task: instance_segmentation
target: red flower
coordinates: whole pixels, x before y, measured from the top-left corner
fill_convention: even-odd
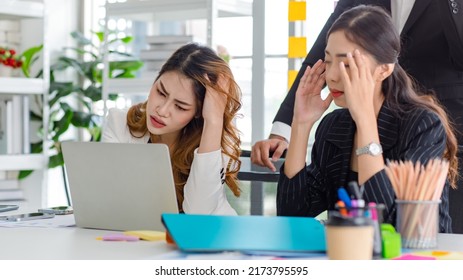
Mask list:
[[[16,51],[13,49],[11,49],[0,47],[0,63],[6,66],[12,67],[13,68],[17,68],[21,67],[22,63],[21,58],[16,55]]]

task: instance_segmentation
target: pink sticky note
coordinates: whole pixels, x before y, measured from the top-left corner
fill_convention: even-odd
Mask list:
[[[102,237],[102,240],[105,241],[138,241],[139,239],[139,237],[138,236],[134,236],[118,234],[110,234]]]
[[[434,260],[438,259],[436,257],[428,256],[422,256],[410,254],[406,254],[399,257],[393,258],[393,260]]]

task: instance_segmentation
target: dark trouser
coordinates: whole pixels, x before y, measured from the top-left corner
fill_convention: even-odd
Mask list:
[[[463,98],[459,99],[452,99],[442,100],[441,103],[445,107],[450,118],[454,125],[456,137],[457,137],[459,145],[458,155],[459,167],[459,173],[460,177],[457,183],[457,189],[450,189],[449,194],[449,213],[452,219],[452,225],[453,233],[463,233],[463,164]]]

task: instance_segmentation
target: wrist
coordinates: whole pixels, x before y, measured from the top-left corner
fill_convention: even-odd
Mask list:
[[[367,154],[368,155],[373,156],[377,156],[383,153],[382,145],[379,142],[373,141],[367,145],[356,149],[356,155],[359,156]]]
[[[204,123],[205,127],[207,125],[213,127],[220,127],[220,129],[223,125],[223,118],[219,118],[221,117],[217,118],[207,118],[209,119],[204,118]]]
[[[300,129],[305,128],[309,128],[313,126],[316,123],[317,119],[313,120],[297,121],[299,120],[293,119],[293,121],[291,125],[291,130],[292,130],[296,127],[298,127]]]
[[[376,127],[377,120],[377,116],[373,113],[375,112],[367,113],[369,112],[364,112],[363,114],[354,118],[354,115],[351,116],[353,117],[357,127],[370,127],[371,125],[375,125]]]
[[[292,131],[291,138],[295,137],[308,136],[313,125],[312,123],[293,123],[292,126],[291,133]]]
[[[270,134],[268,138],[271,139],[275,139],[282,140],[288,143],[290,142],[284,137],[276,134]]]

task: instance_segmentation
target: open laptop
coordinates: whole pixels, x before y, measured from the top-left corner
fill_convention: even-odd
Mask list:
[[[62,142],[62,148],[76,224],[78,227],[113,230],[164,230],[161,220],[161,213],[178,213],[177,203],[168,147],[163,144],[137,144],[115,143],[85,142]]]

